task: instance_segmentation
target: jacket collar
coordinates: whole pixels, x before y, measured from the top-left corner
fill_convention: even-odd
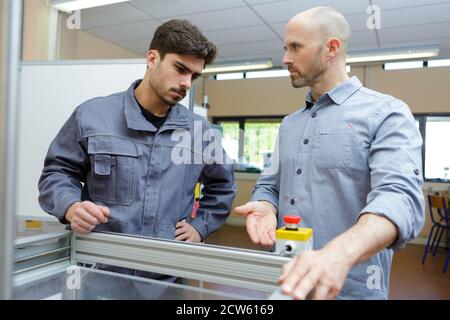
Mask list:
[[[147,121],[143,115],[135,98],[134,92],[135,88],[139,85],[142,79],[133,82],[127,91],[126,90],[124,105],[124,112],[128,128],[135,130],[155,132],[158,131],[149,121]],[[180,104],[177,104],[171,108],[169,115],[166,121],[160,130],[184,128],[189,128],[189,122],[185,111],[189,112],[185,107]]]

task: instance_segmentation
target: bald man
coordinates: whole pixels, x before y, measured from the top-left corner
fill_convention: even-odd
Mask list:
[[[422,139],[408,106],[395,98],[365,88],[356,77],[348,78],[345,63],[350,36],[350,27],[343,15],[333,8],[317,7],[300,13],[290,20],[285,31],[285,53],[283,61],[289,68],[292,85],[296,88],[310,87],[305,107],[283,119],[279,132],[278,162],[271,167],[279,169],[263,173],[255,186],[251,202],[236,208],[236,212],[246,216],[246,227],[252,241],[268,247],[274,245],[276,228],[281,227],[284,215],[300,215],[303,219],[302,226],[314,228],[314,250],[302,252],[283,267],[280,282],[283,292],[297,299],[313,298],[318,299],[387,299],[393,250],[404,247],[405,243],[418,235],[424,223],[424,202],[422,190],[423,181],[421,157]]]

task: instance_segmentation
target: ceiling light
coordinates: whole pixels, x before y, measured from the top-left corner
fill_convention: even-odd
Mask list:
[[[242,73],[231,73],[217,74],[216,76],[216,80],[234,80],[243,79],[244,77],[244,73],[240,72]]]
[[[220,63],[206,67],[201,74],[204,75],[222,73],[230,72],[247,71],[252,70],[267,69],[272,68],[273,65],[271,59],[265,59],[267,60],[248,61],[234,62]]]
[[[356,52],[348,54],[346,62],[349,63],[382,62],[387,61],[400,60],[417,59],[433,57],[437,56],[439,53],[439,48],[435,47],[423,47],[421,48],[416,48],[390,49],[386,50],[382,49],[378,50]]]
[[[416,69],[423,68],[424,62],[425,61],[420,60],[418,61],[414,61],[398,62],[388,63],[384,64],[384,70],[397,70],[412,69]]]
[[[289,77],[290,75],[289,71],[285,69],[273,69],[275,70],[262,71],[246,72],[246,76],[244,76],[248,79],[265,78],[285,77]],[[346,69],[347,73],[351,72],[351,67],[347,64]]]
[[[440,60],[429,60],[428,63],[428,67],[445,67],[450,66],[450,59],[442,59]]]
[[[127,1],[131,0],[52,0],[51,6],[59,11],[68,12],[89,8],[96,7],[113,4]]]
[[[259,71],[254,72],[250,72],[246,73],[246,78],[250,79],[257,78],[264,78],[283,77],[289,77],[290,74],[288,70],[284,69],[279,70]]]

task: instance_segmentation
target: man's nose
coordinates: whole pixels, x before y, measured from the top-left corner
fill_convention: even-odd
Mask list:
[[[184,88],[186,90],[190,90],[190,89],[192,85],[192,80],[190,76],[188,77],[183,77],[183,78],[180,83],[180,86]]]
[[[289,57],[287,52],[286,52],[283,57],[283,64],[287,65],[292,64],[292,59]]]

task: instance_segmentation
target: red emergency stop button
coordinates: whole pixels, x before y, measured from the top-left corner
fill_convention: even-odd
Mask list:
[[[299,224],[301,221],[301,217],[299,216],[284,216],[283,219],[286,225],[287,224]]]

